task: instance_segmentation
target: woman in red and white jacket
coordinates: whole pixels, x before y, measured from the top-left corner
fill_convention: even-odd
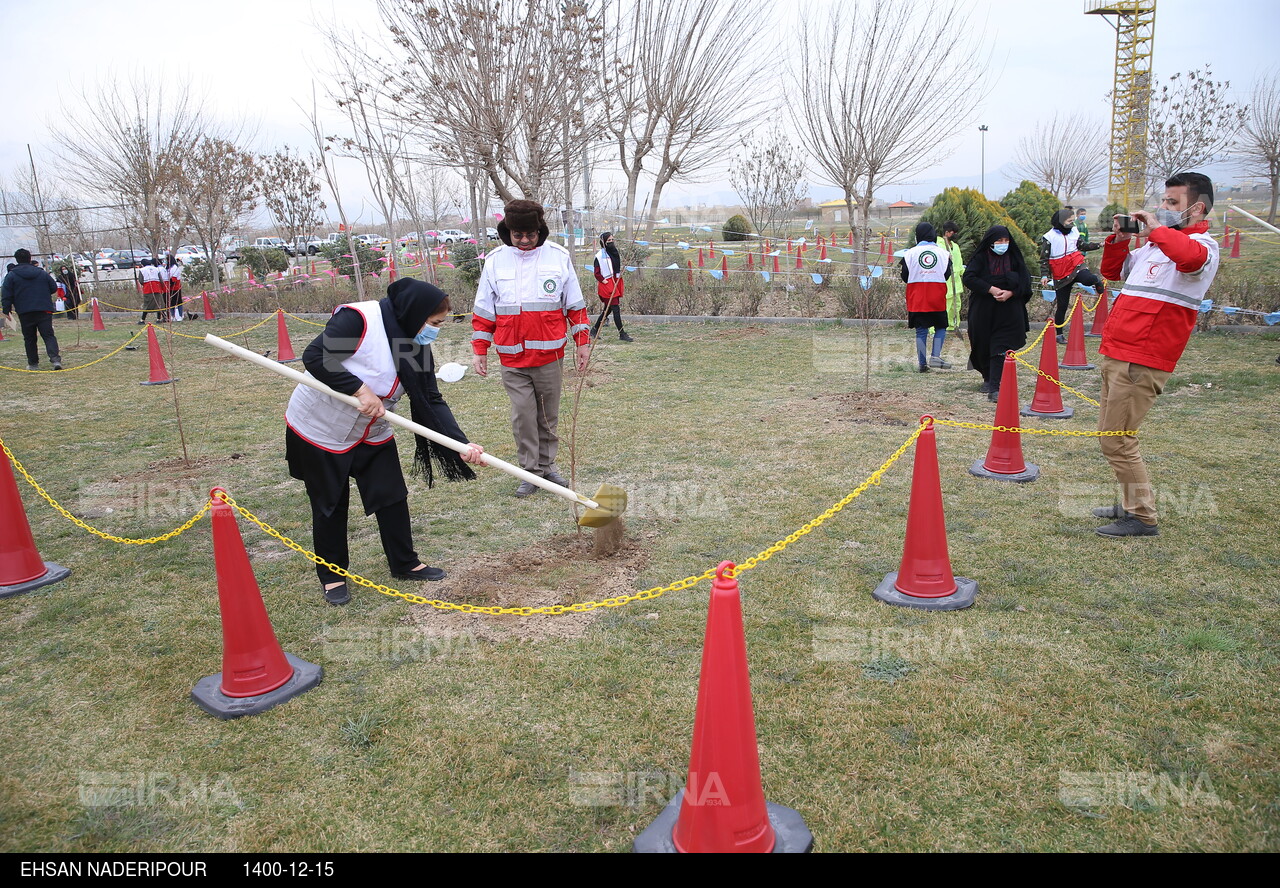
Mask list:
[[[620,254],[616,246],[612,232],[604,232],[600,237],[601,250],[596,255],[593,265],[594,275],[597,281],[597,294],[604,304],[602,311],[592,327],[591,338],[596,338],[602,323],[607,315],[611,314],[619,332],[619,339],[624,342],[633,341],[623,328],[620,310],[620,302],[625,290]]]
[[[1067,342],[1063,327],[1069,307],[1072,288],[1076,283],[1095,288],[1102,298],[1107,298],[1101,279],[1087,267],[1083,253],[1098,249],[1098,245],[1087,242],[1075,228],[1072,209],[1061,209],[1054,214],[1051,229],[1041,237],[1039,245],[1041,264],[1041,288],[1053,288],[1056,292],[1055,325],[1059,330],[1058,339],[1059,344]]]

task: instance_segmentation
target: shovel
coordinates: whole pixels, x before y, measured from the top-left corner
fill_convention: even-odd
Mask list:
[[[626,510],[627,494],[620,486],[602,482],[592,499],[527,471],[488,453],[483,453],[482,462],[585,508],[577,523],[584,527],[601,528],[614,523]],[[211,334],[206,334],[205,341],[209,344],[323,393],[354,407],[359,407],[359,401],[355,397],[339,393],[313,377]],[[434,431],[389,411],[383,417],[390,423],[404,428],[459,453],[467,452],[467,445]]]

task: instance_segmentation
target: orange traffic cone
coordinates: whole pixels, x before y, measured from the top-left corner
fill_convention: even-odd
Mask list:
[[[715,253],[715,245],[713,239],[709,243],[709,258],[714,259]]]
[[[1109,293],[1104,285],[1099,292],[1097,305],[1095,309],[1091,328],[1085,335],[1089,337],[1101,337],[1109,314]]]
[[[701,269],[705,267],[704,254],[703,249],[699,247],[698,254],[698,267]]]
[[[780,270],[779,265],[779,258],[776,254],[771,258],[773,258],[773,273],[777,274]]]
[[[976,580],[954,577],[949,557],[933,418],[926,415],[920,419],[925,426],[917,440],[903,554],[899,571],[887,574],[872,594],[875,599],[887,604],[931,610],[955,610],[971,606],[978,590]]]
[[[727,279],[729,272],[727,265],[727,257],[722,254],[722,262],[721,267],[722,279]]]
[[[9,461],[13,456],[5,445],[5,468],[0,473],[0,521],[6,529],[0,535],[0,598],[10,597],[58,582],[70,575],[70,569],[56,564],[43,562],[37,550]]]
[[[738,581],[729,574],[735,567],[728,561],[720,563],[711,589],[687,785],[635,841],[632,850],[642,853],[804,853],[812,850],[813,838],[800,813],[765,800],[762,787]]]
[[[223,672],[200,679],[191,693],[193,701],[208,713],[224,720],[259,713],[286,701],[317,685],[323,676],[321,667],[283,652],[276,638],[242,540],[232,507],[219,497],[223,490],[216,487],[211,493],[211,519],[219,602],[223,633]]]
[[[1241,231],[1238,227],[1234,232],[1234,237],[1230,254],[1230,258],[1240,258],[1241,236]]]
[[[1084,336],[1083,305],[1081,300],[1077,299],[1070,319],[1067,348],[1061,365],[1062,369],[1079,370],[1087,370],[1096,369],[1096,365],[1089,363],[1085,347]]]
[[[1015,431],[1001,431],[997,429],[992,432],[992,438],[986,458],[975,461],[968,471],[975,476],[1022,483],[1034,481],[1040,474],[1038,466],[1025,463],[1021,448],[1020,433]],[[1003,365],[994,426],[1010,429],[1018,429],[1018,390],[1016,362],[1012,352],[1008,352]]]
[[[749,271],[754,270],[753,252],[752,254],[749,250],[747,253],[746,269]]]
[[[796,253],[795,265],[795,269],[800,269],[803,267],[802,246],[797,246]]]
[[[820,254],[819,261],[827,261],[827,248],[825,244],[821,244],[821,250]]]
[[[0,341],[4,341],[3,329],[6,322],[3,318],[0,318]]]
[[[692,264],[691,260],[686,260],[687,270],[688,283],[693,286],[694,280],[694,276],[693,271]]]
[[[92,318],[92,331],[105,331],[105,325],[102,318],[97,298],[96,297],[91,300]]]
[[[1032,416],[1061,419],[1072,418],[1075,408],[1064,406],[1060,387],[1056,382],[1059,378],[1057,347],[1054,322],[1052,316],[1046,321],[1046,327],[1042,342],[1042,352],[1033,402],[1021,411],[1021,416]]]
[[[203,312],[203,320],[212,321],[216,319],[211,307],[208,292],[202,292]]]
[[[1225,225],[1222,237],[1222,242],[1221,249],[1228,249],[1230,244],[1231,229],[1229,225]]]
[[[139,383],[143,385],[153,385],[174,383],[176,379],[169,377],[163,358],[153,325],[148,324],[147,331],[148,335],[149,371],[149,380]]]
[[[299,360],[294,353],[289,337],[284,315],[283,310],[279,308],[277,312],[278,328],[278,344],[277,346],[278,362],[284,363],[293,362]]]

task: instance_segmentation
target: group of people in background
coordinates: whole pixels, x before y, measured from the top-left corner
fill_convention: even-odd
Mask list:
[[[185,321],[182,296],[182,261],[168,255],[162,260],[143,260],[135,278],[142,291],[144,308],[138,325],[145,324],[148,313],[154,313],[157,321]]]

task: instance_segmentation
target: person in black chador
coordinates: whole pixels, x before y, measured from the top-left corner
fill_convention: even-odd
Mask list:
[[[967,261],[963,281],[970,294],[969,329],[972,365],[983,377],[982,391],[994,402],[998,398],[1005,351],[1021,349],[1025,344],[1029,323],[1027,304],[1032,292],[1030,274],[1025,260],[1006,226],[996,225],[990,228]]]
[[[447,295],[433,285],[403,277],[389,286],[385,299],[340,305],[322,332],[304,351],[303,362],[310,374],[337,391],[358,398],[359,408],[340,402],[309,387],[297,385],[286,411],[286,454],[291,476],[304,481],[311,502],[315,553],[346,571],[349,565],[347,527],[350,478],[355,478],[367,514],[375,514],[391,575],[400,579],[437,581],[446,577],[443,570],[425,565],[414,551],[405,483],[391,426],[383,416],[407,393],[413,421],[463,443],[468,443],[437,387],[430,344],[452,311]],[[474,479],[474,472],[465,463],[481,463],[484,449],[473,443],[463,455],[417,436],[413,472],[432,486],[433,462],[449,481]],[[326,600],[333,605],[347,604],[351,597],[342,576],[321,564],[316,565]]]

